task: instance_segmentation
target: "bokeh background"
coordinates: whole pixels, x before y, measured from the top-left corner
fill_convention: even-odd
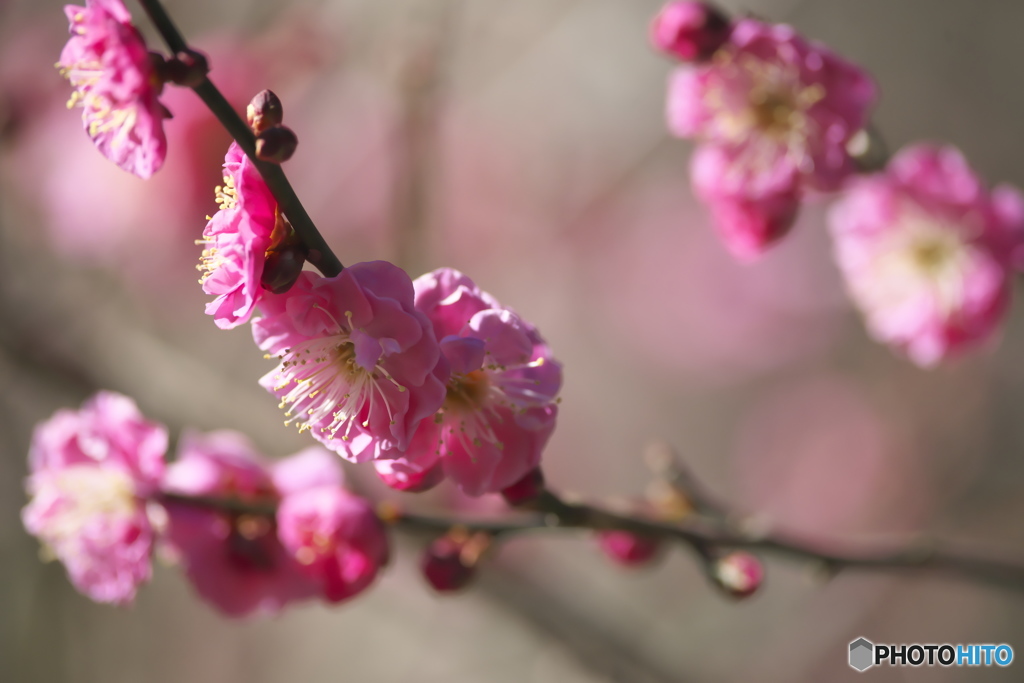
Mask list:
[[[642,456],[651,443],[670,443],[710,488],[766,525],[818,538],[856,542],[922,535],[1024,557],[1024,302],[1018,302],[998,343],[935,371],[921,371],[869,340],[843,293],[823,223],[824,204],[806,210],[793,236],[754,266],[738,266],[724,253],[688,186],[689,144],[667,137],[661,112],[669,63],[648,49],[645,32],[659,0],[175,0],[168,7],[194,45],[212,56],[212,78],[240,108],[262,87],[278,91],[301,146],[286,168],[310,213],[345,262],[386,257],[417,273],[443,265],[456,266],[539,326],[566,367],[560,425],[544,459],[553,486],[602,501],[640,496],[651,479]],[[168,90],[170,152],[166,166],[150,183],[129,176],[100,158],[65,105],[69,89],[52,67],[67,33],[59,3],[48,0],[0,1],[0,583],[0,680],[50,683],[346,681],[490,682],[859,681],[846,664],[847,643],[860,635],[876,642],[1006,642],[1024,657],[1024,596],[930,576],[843,574],[825,583],[810,567],[769,559],[765,590],[749,601],[732,604],[708,586],[692,557],[678,549],[653,569],[629,573],[606,563],[587,536],[529,537],[504,545],[473,588],[458,597],[434,597],[416,572],[417,541],[400,541],[397,560],[371,592],[342,607],[298,606],[275,618],[233,623],[198,601],[178,571],[161,567],[132,610],[95,605],[74,592],[58,564],[43,564],[19,521],[28,441],[34,423],[104,387],[133,395],[147,414],[178,429],[232,427],[248,432],[273,457],[305,446],[255,380],[269,369],[244,328],[222,333],[206,318],[194,264],[227,139],[189,91]],[[892,148],[921,138],[953,142],[988,179],[1024,186],[1024,43],[1018,36],[1024,4],[997,0],[751,0],[724,6],[791,23],[874,72],[884,94],[874,119]],[[1020,662],[1006,670],[875,669],[874,681],[1020,681]],[[466,501],[446,490],[426,496],[392,495],[419,510],[501,511],[498,500]]]

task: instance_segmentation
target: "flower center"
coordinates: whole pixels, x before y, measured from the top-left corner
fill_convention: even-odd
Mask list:
[[[80,536],[83,528],[97,519],[128,518],[137,512],[137,504],[132,480],[128,474],[117,468],[87,465],[76,465],[64,469],[45,478],[35,497],[58,501],[46,535],[49,542],[55,545],[74,540]]]
[[[950,223],[938,218],[922,214],[918,208],[904,208],[902,219],[895,227],[892,236],[882,243],[873,269],[874,275],[866,286],[866,294],[875,302],[875,306],[901,306],[926,292],[944,315],[949,315],[960,307],[964,294],[965,271],[974,249],[963,235],[963,226]]]
[[[406,391],[379,362],[371,369],[364,368],[358,361],[355,345],[351,340],[349,330],[342,328],[332,335],[310,339],[283,352],[278,358],[282,361],[275,374],[277,383],[273,391],[282,393],[280,407],[286,410],[286,424],[296,423],[301,432],[316,426],[321,433],[347,441],[358,419],[363,428],[369,427],[371,417],[379,410],[378,403],[382,402],[391,424],[395,424],[389,399],[382,385],[389,383],[400,392]],[[351,313],[345,313],[348,318],[351,326]]]
[[[755,171],[770,168],[780,154],[786,154],[802,168],[810,163],[809,146],[816,127],[807,111],[825,96],[825,89],[819,84],[805,85],[801,80],[799,70],[795,66],[762,60],[747,54],[726,54],[716,58],[715,69],[707,96],[708,107],[714,112],[715,126],[719,135],[744,149],[743,165]]]
[[[483,404],[489,393],[491,385],[485,370],[476,370],[466,374],[454,374],[449,381],[445,400],[443,406],[444,410],[456,413],[464,413],[478,410]]]

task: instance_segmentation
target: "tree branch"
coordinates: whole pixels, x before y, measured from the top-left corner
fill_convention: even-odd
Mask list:
[[[308,250],[307,260],[328,278],[337,275],[345,268],[328,245],[310,218],[280,166],[259,160],[255,152],[255,136],[248,126],[207,76],[200,83],[192,88],[235,140],[253,163],[278,203],[280,208]],[[187,51],[189,47],[163,7],[159,0],[138,0],[172,52],[176,54]]]

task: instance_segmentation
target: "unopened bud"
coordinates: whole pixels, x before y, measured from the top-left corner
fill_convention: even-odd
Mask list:
[[[247,107],[247,120],[254,133],[259,133],[270,127],[281,125],[283,118],[283,106],[279,98],[272,91],[265,89],[252,98]]]
[[[289,244],[278,247],[267,252],[260,282],[262,288],[276,294],[281,294],[288,291],[295,283],[301,273],[305,260],[306,250],[301,244]]]
[[[166,62],[167,80],[179,85],[187,87],[195,87],[204,81],[209,71],[208,62],[204,54],[194,50],[188,49],[177,53]]]
[[[701,61],[709,59],[728,39],[731,31],[731,24],[727,16],[707,3],[690,0],[668,2],[652,22],[650,33],[651,42],[658,50],[684,61]]]
[[[540,467],[533,469],[517,482],[501,490],[501,494],[508,505],[515,507],[526,506],[536,501],[541,495],[545,488],[545,480]]]
[[[644,536],[621,530],[606,530],[598,532],[598,542],[601,549],[608,558],[623,566],[630,567],[638,567],[648,564],[659,556],[662,545],[660,540],[654,537]]]
[[[477,562],[480,556],[490,543],[490,537],[482,533],[470,535],[463,530],[454,530],[448,534],[434,540],[426,550],[421,560],[421,570],[432,587],[439,592],[453,592],[464,588],[475,575]]]
[[[764,578],[764,571],[763,566],[758,558],[749,553],[741,551],[733,551],[713,561],[710,568],[711,575],[717,585],[729,595],[739,599],[749,597],[762,585]]]
[[[289,128],[282,126],[272,126],[259,133],[256,138],[255,149],[257,158],[263,161],[279,164],[289,159],[294,153],[298,143],[296,134]]]

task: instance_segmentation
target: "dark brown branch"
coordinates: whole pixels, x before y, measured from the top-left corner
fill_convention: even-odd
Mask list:
[[[836,549],[782,535],[757,535],[706,525],[699,520],[682,524],[664,522],[645,517],[614,512],[588,504],[565,501],[547,490],[534,506],[536,512],[517,519],[473,520],[390,511],[381,516],[388,522],[405,531],[417,534],[442,535],[454,527],[462,527],[471,532],[482,532],[501,537],[530,532],[569,530],[619,530],[684,543],[706,562],[727,550],[742,549],[816,564],[831,573],[847,570],[894,572],[910,570],[925,571],[1015,590],[1024,590],[1024,564],[1015,562],[966,554],[912,542],[888,550],[877,546],[864,546],[860,549]],[[273,515],[275,510],[272,504],[251,504],[239,500],[164,494],[163,500],[246,514]]]
[[[234,139],[253,163],[276,199],[280,208],[308,250],[307,260],[327,277],[335,276],[343,270],[343,265],[330,248],[310,218],[280,166],[260,161],[255,155],[255,136],[248,126],[208,77],[192,88]],[[172,52],[181,54],[190,48],[158,0],[138,0]]]

